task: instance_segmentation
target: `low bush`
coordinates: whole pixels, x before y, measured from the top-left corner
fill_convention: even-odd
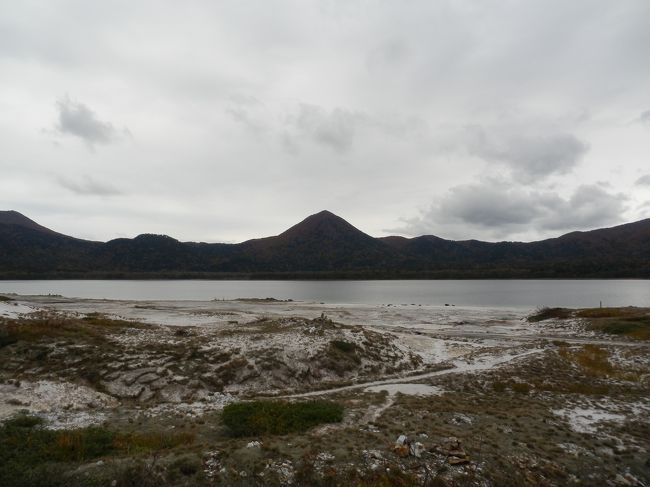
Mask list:
[[[543,307],[537,309],[533,314],[527,317],[527,322],[537,322],[542,321],[553,318],[558,319],[565,319],[571,317],[572,310],[565,308],[557,308]]]
[[[356,345],[353,343],[340,340],[332,340],[330,343],[332,348],[336,349],[344,353],[353,353],[356,349]]]
[[[40,427],[42,419],[22,415],[5,422],[0,428],[0,485],[67,485],[63,480],[59,483],[59,474],[62,468],[58,463],[87,461],[109,453],[114,449],[113,442],[114,434],[102,428],[91,428],[57,431],[47,430]]]
[[[121,454],[132,455],[145,452],[169,449],[190,444],[194,441],[194,435],[190,433],[141,433],[119,434],[104,428],[96,427],[68,430],[49,430],[42,428],[43,419],[27,415],[19,415],[0,424],[0,486],[40,486],[79,485],[70,481],[64,474],[71,464],[86,462],[103,456]],[[118,485],[145,485],[141,483],[131,484],[122,482]],[[189,471],[185,467],[183,472]]]
[[[343,415],[343,407],[335,402],[319,400],[315,401],[293,403],[278,401],[262,401],[244,402],[227,405],[222,412],[222,420],[234,436],[271,435],[305,431],[314,426],[324,423],[341,422]]]

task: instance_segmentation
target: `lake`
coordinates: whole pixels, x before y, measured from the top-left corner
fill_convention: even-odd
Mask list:
[[[329,304],[411,304],[522,308],[551,307],[598,307],[602,301],[603,306],[650,306],[650,280],[407,280],[335,281],[270,281],[230,280],[219,281],[201,280],[44,280],[12,281],[0,281],[0,293],[35,294],[43,295],[52,294],[81,298],[137,300],[199,300],[272,297],[278,299],[292,299],[298,301],[323,302]]]

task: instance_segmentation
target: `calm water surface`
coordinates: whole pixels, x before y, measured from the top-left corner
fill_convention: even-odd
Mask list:
[[[602,302],[603,306],[650,306],[650,280],[439,280],[333,281],[266,281],[144,280],[48,280],[44,281],[0,281],[0,292],[23,294],[56,294],[68,297],[110,299],[147,300],[198,300],[272,297],[278,299],[323,302],[329,304],[345,303],[352,304],[418,304],[432,305],[453,304],[458,306],[511,307],[532,308],[541,306],[594,307]]]

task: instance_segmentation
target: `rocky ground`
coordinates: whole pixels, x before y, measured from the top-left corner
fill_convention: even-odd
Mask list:
[[[623,334],[602,333],[611,323],[597,325],[573,312],[550,313],[530,322],[525,317],[533,311],[408,305],[343,306],[263,300],[151,302],[80,300],[49,296],[8,296],[0,302],[0,422],[25,413],[43,418],[42,428],[65,431],[94,425],[129,437],[154,435],[158,441],[95,461],[66,464],[64,476],[89,485],[126,485],[139,474],[159,485],[650,485],[650,342]],[[325,397],[344,405],[344,421],[282,436],[234,438],[223,425],[219,412],[228,403],[271,397],[293,402]]]

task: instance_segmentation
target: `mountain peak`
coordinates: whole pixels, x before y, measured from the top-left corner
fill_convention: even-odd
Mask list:
[[[312,237],[327,237],[327,238],[348,236],[352,235],[357,236],[363,236],[368,238],[372,238],[346,221],[342,218],[327,210],[324,210],[309,216],[299,223],[293,226],[278,236],[284,238],[303,238],[307,236]]]
[[[6,211],[0,211],[0,224],[21,226],[22,227],[50,234],[57,235],[57,233],[47,228],[42,226],[20,213],[14,210],[10,210]]]

